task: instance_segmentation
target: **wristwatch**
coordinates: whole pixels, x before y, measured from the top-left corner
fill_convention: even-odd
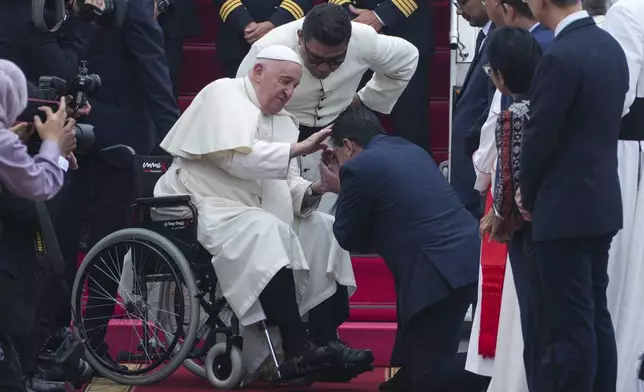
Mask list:
[[[158,14],[160,15],[168,11],[169,7],[172,5],[170,0],[156,0],[157,2],[157,6]]]

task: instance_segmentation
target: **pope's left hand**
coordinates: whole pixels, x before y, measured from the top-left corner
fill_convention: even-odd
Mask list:
[[[251,46],[255,42],[261,38],[270,31],[275,28],[275,25],[269,21],[265,21],[257,24],[254,30],[247,34],[245,34],[244,38]]]
[[[380,32],[384,26],[377,16],[375,11],[371,10],[356,8],[349,4],[349,9],[351,13],[357,16],[353,21],[359,23],[366,24],[371,26],[377,31],[375,32]]]
[[[320,174],[320,180],[324,188],[328,192],[332,192],[338,195],[341,189],[339,177],[339,165],[335,164],[326,165],[324,162],[320,162],[319,168]]]

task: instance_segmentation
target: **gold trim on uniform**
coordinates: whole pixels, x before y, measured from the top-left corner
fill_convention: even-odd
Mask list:
[[[411,0],[392,0],[393,4],[402,12],[405,17],[409,17],[412,13],[418,9],[418,6],[415,1]]]
[[[330,3],[342,6],[343,5],[348,3],[352,3],[352,0],[330,0]]]
[[[280,7],[284,9],[290,13],[296,20],[304,17],[304,12],[302,8],[295,2],[292,0],[283,0],[280,5]]]
[[[231,13],[237,8],[241,6],[242,6],[242,4],[241,0],[226,0],[221,7],[219,13],[221,18],[223,22],[226,22],[226,20]]]

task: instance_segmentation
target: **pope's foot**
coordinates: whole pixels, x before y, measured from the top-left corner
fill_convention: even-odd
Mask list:
[[[321,347],[316,346],[311,343],[307,343],[306,347],[295,355],[290,356],[278,367],[281,375],[281,380],[290,380],[302,378],[307,375],[313,370],[323,367],[333,366],[335,357],[335,353],[325,346]]]
[[[338,339],[336,339],[329,342],[325,345],[331,352],[333,352],[339,363],[344,364],[371,364],[374,360],[373,353],[369,350],[362,350],[350,348],[346,343]]]

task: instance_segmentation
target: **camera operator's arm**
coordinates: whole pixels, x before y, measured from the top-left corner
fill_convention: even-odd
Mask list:
[[[9,130],[0,130],[0,183],[16,195],[33,200],[42,201],[50,199],[59,191],[63,183],[64,173],[57,163],[58,158],[61,154],[60,148],[56,142],[49,140],[43,141],[40,149],[40,153],[33,158],[29,156],[26,146],[19,140],[18,136]]]
[[[139,73],[142,79],[146,96],[146,103],[152,117],[160,142],[180,116],[178,105],[174,97],[166,57],[165,58],[163,32],[158,24],[153,18],[153,0],[138,0],[129,2],[126,18],[122,27],[124,37],[130,51],[137,59]]]
[[[58,32],[52,33],[40,31],[32,25],[25,25],[21,40],[27,44],[19,47],[27,69],[28,79],[35,80],[42,75],[55,76],[63,79],[70,85],[77,73],[80,60],[90,42],[96,28],[92,24],[75,17],[70,17],[63,24]]]

